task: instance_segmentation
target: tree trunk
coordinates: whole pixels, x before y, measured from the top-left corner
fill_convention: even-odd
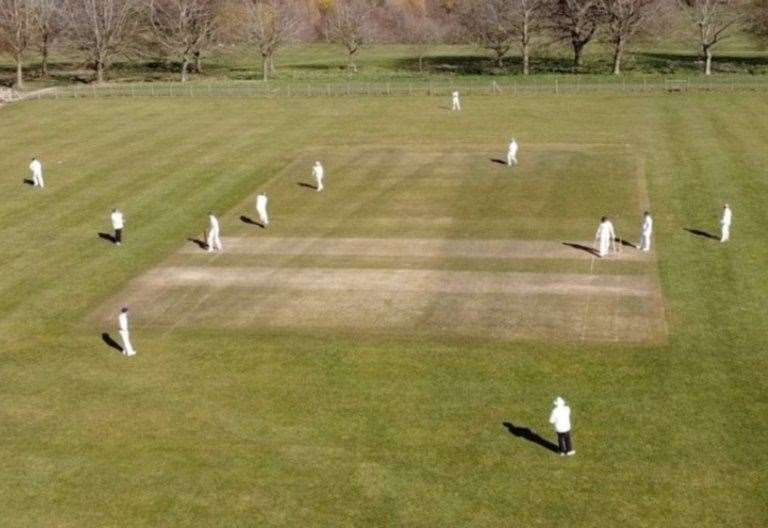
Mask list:
[[[103,61],[99,60],[97,60],[95,65],[96,75],[96,82],[99,83],[103,83],[104,81],[104,66]]]
[[[262,55],[262,77],[264,82],[268,81],[269,77],[269,56],[267,55]]]
[[[271,54],[268,60],[268,64],[269,74],[274,77],[275,71],[274,60],[274,56],[272,55]]]
[[[497,51],[496,64],[498,68],[503,68],[503,54]]]
[[[705,49],[705,75],[710,76],[712,73],[712,65],[713,53],[710,47],[706,46]]]
[[[574,54],[573,65],[574,69],[578,69],[581,67],[583,44],[575,42],[573,44],[573,50]]]
[[[193,68],[195,73],[199,74],[203,74],[202,68],[201,57],[201,53],[198,49],[198,51],[195,51],[193,55],[194,59],[194,64]]]
[[[354,60],[354,54],[355,54],[357,50],[355,49],[349,49],[348,52],[348,67],[352,72],[357,73],[358,71],[357,67]]]
[[[521,47],[523,67],[523,75],[530,75],[530,42],[529,27],[527,19],[527,15],[526,18],[523,22],[522,28],[521,43]]]
[[[623,37],[618,37],[615,43],[614,51],[613,64],[613,75],[621,75],[621,65],[623,53],[624,45],[624,41]]]
[[[181,75],[181,82],[187,82],[188,80],[188,74],[189,66],[190,62],[187,56],[184,56],[182,60]]]
[[[17,89],[23,89],[23,72],[22,61],[21,57],[17,57],[16,64],[16,83],[15,85]]]
[[[423,54],[419,54],[418,60],[419,68],[419,72],[422,73],[423,73]]]
[[[47,33],[43,33],[42,38],[41,55],[41,77],[47,78],[49,74],[48,68],[49,48],[49,38]]]

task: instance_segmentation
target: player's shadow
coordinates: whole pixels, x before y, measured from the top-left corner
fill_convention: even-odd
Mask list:
[[[195,244],[201,249],[207,250],[208,246],[206,242],[198,239],[192,238],[188,238],[188,241],[191,242]]]
[[[304,182],[297,182],[297,185],[301,187],[308,188],[313,190],[317,190],[317,186],[315,185]]]
[[[258,222],[247,216],[243,215],[239,217],[241,221],[246,224],[253,225],[257,226],[262,228],[262,229],[266,227],[263,223]]]
[[[499,158],[490,158],[490,160],[491,162],[496,164],[507,165],[507,161]]]
[[[102,339],[105,344],[121,353],[124,351],[121,345],[114,340],[109,334],[105,332],[106,333],[102,333]]]
[[[99,232],[98,235],[101,239],[108,241],[114,245],[117,241],[115,237],[109,233]]]
[[[32,179],[26,178],[24,180],[23,178],[23,183],[30,186],[34,186],[34,182]]]
[[[558,446],[552,442],[542,437],[528,428],[522,427],[518,427],[509,422],[503,422],[503,426],[515,437],[521,438],[555,453],[559,452]]]
[[[636,248],[638,247],[634,244],[624,239],[620,238],[616,238],[615,241],[619,243],[623,246],[626,247]]]
[[[580,244],[567,242],[563,242],[563,245],[582,251],[586,252],[594,256],[598,257],[600,256],[598,251],[591,247]]]
[[[688,228],[684,228],[684,230],[694,235],[699,236],[705,238],[716,240],[720,240],[721,239],[717,236],[705,231],[697,229]]]

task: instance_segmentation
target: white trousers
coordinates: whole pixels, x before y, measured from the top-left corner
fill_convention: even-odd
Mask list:
[[[641,233],[640,242],[640,249],[645,252],[646,252],[650,251],[651,245],[651,236],[652,235],[648,234]]]
[[[518,162],[517,161],[516,154],[514,154],[510,152],[508,152],[507,159],[507,164],[511,166],[514,162],[515,166]]]
[[[207,243],[208,251],[211,252],[215,250],[218,251],[222,251],[223,247],[218,229],[209,231],[206,243]]]
[[[610,237],[600,237],[598,245],[598,252],[600,257],[604,257],[609,253],[611,241]]]
[[[131,343],[130,338],[129,332],[126,330],[120,330],[119,332],[123,345],[123,354],[127,356],[135,356],[136,352]]]
[[[266,208],[263,208],[257,207],[257,213],[259,217],[260,222],[264,225],[268,225],[269,223],[268,212],[267,214]]]
[[[721,242],[725,242],[729,240],[730,236],[730,225],[722,224],[721,227]]]
[[[44,188],[44,181],[43,177],[41,173],[33,173],[32,180],[33,182],[33,186]]]
[[[454,99],[452,102],[452,111],[460,111],[461,109],[460,101],[458,99]]]
[[[324,189],[323,182],[323,178],[321,177],[316,177],[316,183],[317,191],[319,192],[323,190]]]

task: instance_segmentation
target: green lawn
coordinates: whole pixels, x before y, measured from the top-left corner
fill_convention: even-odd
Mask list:
[[[468,97],[461,115],[449,113],[439,98],[127,99],[34,102],[0,108],[0,240],[6,249],[0,255],[0,522],[4,527],[57,526],[754,526],[768,525],[766,392],[766,228],[768,106],[762,94]],[[509,340],[404,330],[294,329],[254,325],[158,324],[142,327],[140,304],[132,337],[140,355],[126,360],[103,343],[100,333],[116,330],[98,316],[145,275],[170,264],[226,268],[235,257],[186,254],[187,238],[203,231],[209,208],[221,213],[225,237],[294,236],[549,241],[588,241],[602,212],[614,215],[621,235],[635,240],[645,179],[658,237],[652,261],[599,262],[593,274],[650,274],[661,282],[668,334],[663,344],[541,339]],[[425,257],[355,260],[355,268],[408,268],[494,272],[590,273],[583,261],[564,259],[499,262]],[[503,421],[552,437],[547,414],[555,395],[563,395],[573,405],[576,457],[565,459],[509,433]],[[238,221],[260,189],[270,192],[275,225],[268,234]],[[239,266],[346,267],[345,259],[298,256],[294,259],[241,257]],[[127,244],[115,249],[97,237],[115,204],[127,213]],[[719,209],[725,200],[734,208],[733,240],[726,246],[683,229],[716,232]],[[328,190],[320,196],[300,187],[317,153],[329,163]],[[521,165],[512,175],[489,158],[501,156],[511,134],[521,140]],[[31,155],[39,154],[47,168],[44,193],[22,184]],[[187,290],[181,310],[204,289]],[[219,294],[196,303],[226,302]]]

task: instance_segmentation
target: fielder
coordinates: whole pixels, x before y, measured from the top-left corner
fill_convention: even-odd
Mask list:
[[[110,216],[110,220],[114,231],[114,241],[115,245],[121,245],[122,237],[122,231],[124,227],[124,217],[122,212],[114,208]]]
[[[458,91],[453,91],[452,94],[452,111],[461,111],[460,95]]]
[[[219,221],[215,215],[211,212],[209,212],[209,227],[206,240],[207,250],[210,253],[214,251],[223,251],[223,247],[220,236],[220,228]]]
[[[41,162],[35,157],[33,157],[29,167],[30,172],[31,170],[33,186],[37,187],[44,188],[43,170]]]
[[[721,232],[721,243],[727,242],[730,237],[730,228],[732,220],[732,212],[728,204],[724,204],[722,215],[720,220]]]
[[[136,355],[136,351],[133,347],[130,338],[128,323],[128,307],[123,307],[118,317],[119,334],[123,344],[123,355],[128,356],[132,356]]]
[[[316,161],[313,170],[313,176],[315,180],[317,192],[321,192],[324,188],[323,184],[324,174],[324,169],[320,161]]]
[[[261,224],[265,227],[269,225],[269,219],[267,211],[268,197],[264,194],[259,194],[256,198],[256,210]]]
[[[649,252],[651,247],[651,239],[653,228],[653,220],[649,212],[646,211],[643,216],[643,221],[641,227],[641,234],[639,248],[645,252]]]
[[[571,456],[575,454],[575,450],[573,449],[570,435],[571,427],[571,423],[570,419],[571,411],[570,407],[566,405],[564,400],[559,396],[553,401],[554,407],[550,415],[549,422],[553,425],[557,435],[559,449],[561,457],[565,455]]]
[[[519,148],[518,144],[515,139],[512,139],[510,144],[509,144],[507,156],[507,165],[510,166],[514,163],[516,165],[518,164],[517,157],[517,153]]]
[[[601,258],[607,256],[612,243],[615,251],[615,241],[616,237],[614,227],[611,221],[606,217],[602,217],[601,222],[598,227],[595,238],[598,242],[598,253]]]

